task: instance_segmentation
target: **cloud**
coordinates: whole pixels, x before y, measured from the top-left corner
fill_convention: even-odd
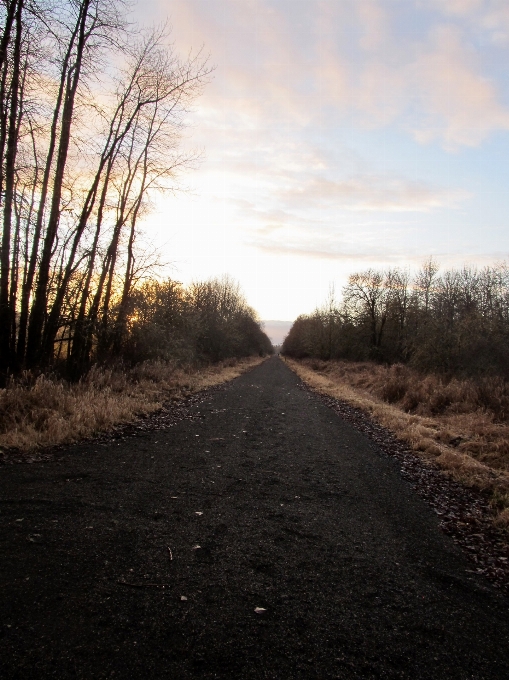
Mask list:
[[[274,320],[264,320],[262,322],[264,330],[271,340],[274,345],[281,344],[284,340],[290,329],[293,324],[293,321]]]
[[[402,179],[369,175],[334,181],[326,179],[314,178],[289,190],[281,190],[277,196],[288,205],[315,205],[332,204],[337,208],[354,211],[409,212],[427,212],[437,208],[457,208],[461,202],[467,199],[470,194],[460,189],[446,189],[433,187],[421,182],[414,182]]]
[[[306,69],[307,56],[305,46],[289,17],[286,3],[252,0],[173,0],[171,9],[173,22],[178,29],[178,45],[183,53],[192,44],[205,44],[217,66],[215,80],[205,95],[206,101],[228,118],[237,115],[243,127],[259,124],[270,117],[272,121],[293,119],[300,124],[308,122],[308,109],[303,104],[300,88]],[[303,8],[299,6],[298,16],[302,14]]]
[[[331,0],[311,0],[296,5],[278,1],[256,0],[173,0],[171,9],[179,45],[205,44],[217,66],[214,80],[199,103],[200,121],[218,129],[252,131],[254,138],[279,125],[283,134],[306,128],[334,127],[348,122],[355,127],[379,128],[392,124],[411,134],[419,144],[438,142],[451,152],[464,146],[477,147],[494,131],[509,129],[509,110],[501,103],[498,82],[489,79],[480,66],[480,49],[467,32],[469,22],[501,40],[503,35],[509,36],[509,6],[505,0],[428,0],[415,6],[410,21],[421,26],[418,36],[397,21],[403,3],[372,0],[339,3]],[[427,11],[431,6],[438,10],[446,23]]]
[[[416,140],[421,143],[427,143],[437,138],[442,139],[444,146],[449,150],[455,150],[461,146],[478,146],[492,131],[509,129],[509,110],[500,103],[493,83],[479,73],[475,66],[476,54],[463,43],[461,31],[457,27],[441,26],[434,30],[431,48],[421,55],[409,68],[409,75],[415,84],[415,96],[422,107],[423,120],[413,126]]]
[[[481,9],[485,4],[484,0],[431,0],[432,4],[444,14],[456,16],[469,16]],[[424,3],[420,2],[422,7]],[[429,0],[425,0],[427,3]]]
[[[257,249],[267,255],[293,257],[298,257],[342,263],[349,263],[359,269],[374,266],[403,266],[420,267],[427,257],[432,256],[444,268],[450,267],[459,268],[466,266],[490,266],[498,262],[507,261],[507,253],[499,250],[493,249],[473,254],[459,244],[457,250],[452,252],[441,248],[437,249],[430,244],[426,251],[421,248],[395,247],[389,244],[371,244],[354,249],[349,245],[333,239],[324,238],[314,241],[300,242],[296,240],[291,240],[287,243],[272,241],[261,241],[253,244]]]
[[[345,73],[348,62],[345,55],[327,55],[325,76],[329,75],[329,82],[336,78],[341,84],[341,88],[330,87],[331,98],[342,112],[349,110],[351,115],[356,117],[356,125],[371,128],[383,127],[392,124],[411,132],[417,142],[424,145],[437,140],[447,151],[455,151],[461,147],[477,147],[493,132],[509,129],[509,110],[502,102],[497,82],[482,72],[479,49],[459,25],[433,23],[423,38],[417,41],[413,35],[410,40],[386,27],[387,21],[384,17],[379,41],[369,41],[369,49],[364,46],[364,54],[358,54],[353,62],[356,77]],[[509,37],[509,5],[503,10],[504,22],[500,20],[502,12],[484,16],[484,23],[506,28]],[[324,90],[330,84],[324,79]],[[366,45],[361,39],[360,46]]]
[[[344,214],[339,218],[324,214],[323,219],[317,220],[311,225],[307,219],[302,219],[297,215],[287,214],[281,229],[267,230],[260,228],[252,229],[245,241],[248,245],[268,255],[312,258],[333,261],[360,261],[368,259],[379,262],[395,262],[409,256],[414,252],[419,255],[419,246],[408,247],[408,237],[416,229],[406,221],[396,227],[375,219],[365,222],[348,219],[348,215]]]
[[[388,32],[388,18],[384,6],[377,0],[364,0],[355,4],[362,28],[362,35],[359,42],[360,48],[371,51],[377,51],[381,48],[386,46],[386,40]]]
[[[374,248],[363,248],[356,251],[346,248],[342,248],[340,243],[335,243],[327,240],[320,242],[306,242],[302,243],[294,242],[285,243],[262,241],[252,244],[259,250],[267,254],[281,256],[295,256],[325,260],[354,262],[352,261],[364,262],[368,260],[376,262],[398,262],[409,257],[409,253],[405,254],[388,249],[385,250],[379,247]]]
[[[446,17],[462,20],[465,26],[470,28],[478,35],[480,31],[485,33],[489,42],[495,45],[506,46],[509,42],[509,7],[506,0],[431,0],[432,6]],[[419,4],[423,7],[429,0],[425,0]]]

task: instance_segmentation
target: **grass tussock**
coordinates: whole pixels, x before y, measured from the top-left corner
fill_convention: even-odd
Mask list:
[[[392,431],[398,438],[407,442],[412,450],[425,459],[431,459],[458,481],[470,487],[491,492],[493,506],[498,510],[497,523],[509,528],[509,384],[498,378],[471,380],[446,379],[435,375],[423,375],[405,366],[395,365],[388,367],[366,362],[321,361],[310,359],[301,361],[289,360],[290,367],[309,385],[321,392],[345,401],[366,412],[382,425]]]
[[[161,362],[147,362],[127,371],[92,369],[86,377],[77,384],[70,384],[41,375],[33,385],[18,383],[0,391],[0,448],[28,451],[43,447],[73,442],[111,428],[116,425],[134,420],[138,416],[158,410],[167,400],[179,400],[189,395],[232,379],[263,361],[259,356],[245,359],[230,359],[199,369],[190,367],[184,368]]]

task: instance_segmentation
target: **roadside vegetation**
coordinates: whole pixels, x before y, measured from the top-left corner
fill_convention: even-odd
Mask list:
[[[175,52],[165,26],[145,29],[132,23],[125,0],[42,0],[36,3],[12,0],[0,4],[0,186],[2,230],[0,284],[0,383],[5,386],[12,377],[27,371],[34,373],[51,372],[78,381],[96,363],[105,365],[131,351],[133,295],[138,300],[140,285],[157,274],[161,259],[152,247],[144,243],[141,222],[158,194],[178,190],[182,173],[192,168],[200,154],[183,150],[181,142],[193,104],[210,77],[211,69],[202,53],[191,53],[183,58]]]
[[[509,271],[505,263],[480,270],[469,268],[440,274],[435,264],[429,260],[412,280],[407,271],[369,272],[352,275],[342,292],[342,302],[337,302],[332,291],[325,306],[296,320],[283,345],[283,352],[296,372],[314,388],[364,410],[406,442],[419,455],[434,462],[460,482],[489,493],[500,523],[509,527]]]
[[[0,391],[0,447],[27,450],[76,440],[158,409],[167,401],[181,398],[200,390],[233,378],[257,364],[273,351],[270,341],[263,331],[254,311],[248,306],[238,285],[228,278],[196,282],[187,288],[174,281],[147,281],[133,291],[129,301],[128,318],[118,356],[110,358],[109,365],[97,362],[79,381],[69,381],[55,373],[36,373],[27,371],[12,379],[8,386]],[[66,362],[68,345],[64,339],[57,349],[54,366],[58,369],[59,361]]]
[[[208,81],[212,70],[202,52],[176,53],[165,25],[146,29],[133,23],[125,0],[7,0],[0,5],[0,201],[1,212],[0,285],[0,446],[24,449],[69,441],[157,408],[162,401],[233,376],[254,362],[245,357],[260,357],[272,351],[271,344],[236,283],[227,278],[198,282],[186,287],[173,280],[162,278],[162,259],[145,239],[141,224],[158,194],[179,190],[182,173],[193,168],[201,154],[183,149],[182,141],[193,105]]]
[[[94,368],[79,383],[70,383],[41,375],[32,386],[28,386],[18,383],[0,393],[0,451],[13,449],[23,452],[33,451],[40,448],[74,442],[156,411],[169,402],[177,402],[197,392],[233,379],[263,361],[262,357],[232,358],[198,368],[192,365],[177,365],[167,361],[146,362],[128,369],[109,370]]]

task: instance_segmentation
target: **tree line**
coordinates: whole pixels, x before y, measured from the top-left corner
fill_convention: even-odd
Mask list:
[[[312,314],[300,316],[294,323],[283,345],[283,353],[298,358],[309,357],[392,363],[405,363],[423,371],[456,375],[497,374],[509,378],[509,268],[506,262],[482,268],[468,267],[440,272],[436,263],[430,258],[413,277],[408,270],[394,268],[383,271],[372,269],[351,275],[343,289],[340,303],[335,298],[334,290],[330,291],[327,302]]]
[[[173,282],[144,284],[155,258],[140,245],[140,221],[157,192],[174,190],[180,172],[194,165],[196,153],[182,151],[181,138],[192,103],[201,92],[212,70],[200,52],[181,59],[169,45],[165,26],[146,30],[128,23],[128,3],[121,0],[1,0],[0,5],[0,193],[2,228],[0,259],[0,379],[3,385],[9,376],[26,369],[37,371],[58,368],[78,379],[92,363],[125,353],[142,356],[140,336],[149,331],[135,319],[159,318],[163,313],[154,301],[165,297],[189,311],[196,325],[197,352],[216,358],[225,353],[215,345],[225,319],[234,315],[238,326],[251,324],[252,335],[261,332],[256,318],[237,294],[236,312],[216,300],[220,290],[232,292],[232,286],[213,282],[197,284],[187,291]],[[241,352],[237,340],[230,339],[231,352]],[[217,330],[203,331],[208,322]]]
[[[193,283],[187,287],[176,281],[168,280],[161,282],[149,280],[133,290],[128,302],[127,323],[123,325],[123,336],[119,347],[124,361],[130,364],[148,360],[161,360],[184,363],[217,362],[227,358],[270,354],[273,350],[271,342],[263,330],[255,312],[247,303],[238,284],[228,277]]]

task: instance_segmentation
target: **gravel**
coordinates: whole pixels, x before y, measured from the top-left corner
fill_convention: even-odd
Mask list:
[[[402,476],[408,480],[416,492],[434,511],[440,519],[439,525],[442,531],[450,536],[463,550],[468,559],[472,562],[471,571],[485,576],[508,596],[509,592],[509,537],[507,531],[494,525],[495,512],[486,493],[467,488],[448,476],[446,472],[429,460],[424,460],[410,450],[406,443],[399,440],[389,431],[371,419],[367,414],[343,401],[313,391],[306,385],[302,384],[301,388],[310,392],[375,443],[380,450],[397,461]]]
[[[110,437],[47,453],[48,459],[0,467],[1,504],[2,584],[0,638],[1,678],[11,678],[237,678],[348,678],[485,679],[509,677],[507,597],[472,566],[454,541],[439,528],[444,522],[411,487],[417,485],[410,466],[385,452],[387,434],[376,430],[377,443],[303,387],[301,382],[276,356],[220,389],[203,394],[174,418],[168,406],[165,423],[154,416],[150,426],[123,430]]]

